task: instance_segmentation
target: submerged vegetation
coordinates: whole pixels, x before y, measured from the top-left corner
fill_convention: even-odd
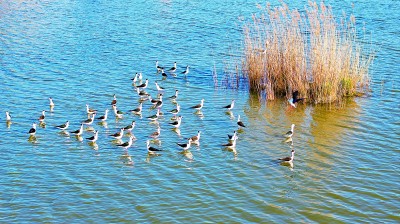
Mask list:
[[[355,17],[351,15],[348,20],[344,14],[340,19],[335,18],[331,8],[322,3],[310,2],[302,14],[296,9],[291,10],[283,1],[280,6],[272,8],[268,3],[265,8],[259,7],[262,11],[260,15],[253,15],[252,22],[245,25],[244,30],[245,37],[244,42],[244,56],[242,60],[243,74],[248,78],[250,91],[260,92],[265,91],[268,101],[280,96],[290,97],[292,91],[296,90],[311,103],[325,103],[340,102],[343,97],[364,94],[369,90],[369,80],[368,69],[374,58],[372,50],[366,52],[358,38],[357,34]]]

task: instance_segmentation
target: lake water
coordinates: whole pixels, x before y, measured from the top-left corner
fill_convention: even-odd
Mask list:
[[[44,222],[57,223],[98,222],[155,223],[163,222],[178,223],[250,223],[300,222],[305,223],[400,223],[400,197],[399,173],[400,107],[399,65],[400,51],[399,1],[363,1],[331,3],[336,12],[354,13],[359,24],[364,24],[377,50],[377,56],[371,68],[372,90],[368,96],[351,100],[341,109],[328,110],[325,106],[300,105],[297,109],[290,109],[285,101],[265,102],[241,88],[237,90],[223,88],[225,66],[241,43],[241,18],[250,18],[252,12],[257,12],[256,1],[237,0],[233,1],[84,1],[7,1],[0,1],[0,90],[2,94],[0,130],[0,223],[23,223]],[[130,80],[137,71],[150,80],[149,92],[154,96],[157,92],[154,85],[156,79],[165,90],[164,95],[171,96],[178,88],[183,122],[177,134],[169,123],[172,116],[166,112],[176,107],[168,100],[164,100],[163,115],[159,122],[161,129],[160,143],[151,145],[165,150],[158,156],[148,157],[146,149],[146,140],[158,128],[144,117],[155,113],[148,102],[143,105],[143,118],[127,113],[121,120],[116,120],[110,105],[114,93],[117,97],[119,110],[126,112],[138,106],[138,99]],[[69,131],[78,129],[81,121],[86,119],[85,103],[98,110],[101,116],[108,107],[111,112],[106,126],[95,124],[90,126],[99,131],[99,139],[96,146],[62,134],[54,126],[70,121]],[[133,119],[137,123],[133,132],[137,139],[127,151],[119,147],[108,135],[129,124]],[[186,79],[180,76],[163,80],[156,73],[155,60],[169,69],[176,60],[179,73],[189,64],[192,68]],[[239,114],[247,126],[239,135],[235,153],[220,145],[227,143],[227,136],[237,129],[236,120]],[[47,110],[46,126],[37,128],[36,141],[29,141],[27,132],[43,110]],[[187,138],[196,134],[199,129],[202,133],[200,146],[192,146],[187,153],[182,153],[176,144],[185,142]],[[291,148],[296,150],[293,168],[280,165],[277,158],[289,156]],[[283,142],[282,134],[289,130],[291,123],[296,123],[293,146]],[[199,103],[204,98],[203,117],[188,108]],[[233,99],[237,100],[231,116],[221,109]],[[48,97],[53,97],[55,104],[54,111],[49,112]],[[11,111],[12,125],[5,122],[5,111]],[[92,132],[84,131],[83,138],[93,136]],[[303,8],[305,1],[292,6]]]

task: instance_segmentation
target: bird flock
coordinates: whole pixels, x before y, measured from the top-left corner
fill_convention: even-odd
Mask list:
[[[172,116],[168,124],[179,134],[179,129],[182,124],[183,116],[179,115],[181,108],[178,102],[179,91],[177,88],[173,96],[164,97],[165,89],[156,81],[154,82],[157,92],[157,97],[153,98],[146,90],[149,86],[149,78],[143,82],[143,77],[142,73],[136,73],[132,79],[132,83],[139,98],[137,108],[130,110],[125,113],[118,110],[117,96],[114,94],[110,104],[113,113],[116,119],[123,119],[125,114],[132,114],[142,117],[143,113],[143,104],[147,103],[151,104],[150,110],[156,110],[156,112],[144,117],[152,123],[156,125],[156,130],[148,135],[148,139],[144,140],[146,144],[147,151],[149,155],[159,155],[163,150],[151,145],[152,143],[157,142],[161,134],[161,130],[159,118],[166,115],[162,111],[164,103],[172,103],[176,107],[166,112]],[[103,115],[96,117],[99,111],[90,107],[89,104],[86,104],[87,119],[80,121],[80,126],[78,130],[67,131],[70,125],[70,121],[57,125],[53,125],[55,128],[60,130],[67,135],[75,135],[79,141],[83,141],[84,127],[91,127],[96,120],[99,123],[106,122],[109,117],[109,108],[105,109]],[[137,139],[133,133],[136,124],[133,120],[129,125],[119,129],[116,133],[107,135],[110,139],[114,139],[119,142],[115,146],[128,150]],[[220,146],[232,151],[237,155],[236,146],[239,132],[246,128],[246,126],[238,114],[237,125],[238,129],[233,131],[232,135],[228,134],[227,143]],[[187,142],[176,142],[176,147],[180,148],[182,152],[186,152],[194,145],[200,145],[201,135],[201,130],[198,130],[196,135],[186,138]],[[160,66],[157,60],[156,65],[157,75],[161,74],[164,81],[169,76],[174,77],[178,77],[177,71],[178,69],[176,61],[166,74],[164,67]],[[38,133],[37,127],[38,123],[34,122],[28,132],[29,136],[29,141],[35,141]],[[99,136],[100,129],[96,130],[92,128],[93,135],[85,138],[89,143],[95,146]],[[194,110],[194,114],[202,115],[202,111],[205,101],[203,97],[199,103],[188,108]],[[293,145],[292,137],[294,133],[295,124],[291,124],[291,130],[284,134],[285,142],[291,142]],[[293,166],[294,155],[295,151],[291,149],[291,156],[278,159],[283,162]],[[289,104],[294,107],[297,102],[303,100],[303,98],[298,98],[298,90],[293,93],[293,98],[289,100]],[[42,110],[41,114],[38,118],[39,126],[45,125],[46,116],[46,110]],[[228,114],[234,109],[235,103],[234,98],[231,103],[221,108],[221,110],[226,110]],[[9,127],[12,120],[10,112],[6,111],[6,120]],[[54,110],[55,104],[50,96],[49,101],[50,111]],[[179,74],[184,76],[188,75],[190,66],[186,66],[186,69]],[[122,142],[124,136],[128,136],[127,142]],[[129,161],[133,164],[131,157],[129,156]],[[165,102],[165,98],[168,98],[167,102]]]

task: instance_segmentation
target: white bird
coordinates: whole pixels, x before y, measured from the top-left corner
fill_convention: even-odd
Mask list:
[[[82,121],[82,124],[91,125],[94,121],[94,120],[96,113],[93,113],[90,118],[84,121]]]
[[[148,153],[151,154],[156,154],[156,152],[160,151],[164,151],[163,150],[155,148],[150,146],[150,141],[148,140],[146,141]]]
[[[127,127],[122,128],[126,131],[132,132],[132,131],[135,127],[135,121],[132,121],[130,125],[125,126]]]
[[[55,105],[52,98],[50,96],[49,99],[49,103],[50,107],[54,107]]]
[[[170,124],[176,128],[179,128],[181,124],[182,120],[182,116],[179,116],[176,121],[169,123]]]
[[[221,145],[225,147],[226,147],[230,149],[234,149],[236,145],[236,142],[238,138],[239,137],[235,136],[232,141],[231,141],[226,144]]]
[[[128,142],[125,142],[121,144],[116,145],[125,149],[125,150],[132,146],[133,142],[134,136],[130,136]]]
[[[138,73],[136,73],[134,78],[131,79],[134,85],[138,80]]]
[[[172,73],[176,72],[177,68],[177,64],[178,63],[174,62],[174,66],[168,70],[168,71]]]
[[[193,143],[197,143],[198,144],[200,140],[200,137],[201,131],[198,131],[197,135],[195,136],[193,136],[189,139],[191,139]]]
[[[106,108],[105,113],[104,115],[97,118],[95,118],[102,121],[106,121],[108,117],[108,115],[109,109],[107,109]]]
[[[229,141],[233,141],[237,136],[237,132],[235,130],[233,135],[229,135],[228,133],[228,137]]]
[[[232,99],[231,104],[228,105],[223,107],[224,108],[230,110],[232,110],[234,107],[235,100],[233,100]]]
[[[284,137],[288,138],[292,137],[293,133],[294,135],[294,130],[295,124],[292,124],[291,126],[291,130],[284,134]]]
[[[96,132],[95,130],[95,134],[91,137],[87,138],[86,139],[94,143],[95,142],[97,141],[98,137],[98,131],[99,133],[98,129]]]
[[[81,124],[80,128],[77,130],[70,133],[77,135],[75,136],[79,136],[82,135],[83,131],[83,124]]]
[[[163,69],[165,69],[163,67],[159,66],[159,62],[157,60],[156,62],[156,66],[157,72],[159,72]]]
[[[89,105],[87,104],[86,104],[86,108],[87,114],[92,114],[97,112],[98,111],[90,108],[89,109]]]
[[[6,121],[11,121],[11,117],[9,112],[8,111],[4,112],[6,113]]]
[[[187,75],[189,72],[189,65],[187,65],[186,68],[186,70],[182,72],[183,75]]]
[[[291,156],[289,157],[279,158],[279,160],[283,160],[281,161],[289,163],[293,162],[294,158],[295,150],[292,149],[291,152]]]
[[[180,106],[181,105],[177,104],[175,109],[170,110],[169,112],[172,113],[175,117],[180,111]]]
[[[158,91],[164,91],[164,88],[159,86],[160,85],[156,82],[158,81],[155,81],[155,84]]]
[[[117,111],[117,106],[116,105],[112,105],[113,110],[116,117],[118,118],[122,118],[123,116],[123,112],[118,110]]]
[[[244,127],[246,127],[240,119],[240,115],[238,115],[238,119],[237,124],[239,128]]]
[[[124,129],[122,128],[119,130],[121,131],[114,134],[108,136],[110,136],[116,139],[121,139],[123,137]]]
[[[184,150],[186,150],[190,148],[192,141],[193,140],[189,138],[188,141],[188,143],[182,143],[184,144],[180,143],[175,143],[182,148]]]
[[[34,124],[33,122],[32,127],[29,131],[28,133],[32,136],[36,134],[36,128],[37,124],[35,122]]]
[[[117,101],[116,96],[116,94],[113,95],[113,101],[112,99],[111,105],[116,105]]]
[[[45,120],[45,109],[44,111],[43,109],[42,114],[38,119],[41,123],[42,122]]]
[[[146,117],[147,118],[153,121],[157,120],[160,115],[160,109],[157,109],[157,113],[154,115]]]
[[[141,114],[142,110],[142,103],[140,103],[138,107],[132,110],[129,111],[132,112],[136,114]]]
[[[69,126],[69,121],[66,121],[66,123],[56,126],[56,128],[63,130],[67,129]]]
[[[178,96],[178,92],[180,91],[176,90],[175,89],[175,94],[173,96],[169,97],[169,99],[174,100],[176,100]]]
[[[148,84],[148,79],[147,79],[144,81],[146,82],[138,86],[136,86],[136,88],[140,88],[144,89],[147,88]]]
[[[203,108],[204,102],[204,98],[203,100],[202,98],[201,103],[191,107],[191,108],[195,109],[200,110]]]

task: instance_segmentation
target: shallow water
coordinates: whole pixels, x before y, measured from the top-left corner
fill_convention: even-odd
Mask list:
[[[400,121],[398,59],[400,55],[398,1],[381,1],[346,3],[331,3],[336,11],[344,10],[355,14],[360,24],[364,23],[379,51],[371,69],[373,79],[371,95],[353,100],[349,100],[344,108],[329,110],[323,106],[300,105],[296,110],[289,109],[285,101],[264,102],[244,89],[232,90],[221,87],[225,63],[231,59],[230,54],[240,46],[241,17],[248,18],[257,10],[253,1],[203,1],[199,2],[149,1],[134,2],[124,1],[1,1],[0,6],[0,56],[0,89],[2,93],[0,129],[0,221],[24,223],[41,222],[138,222],[260,222],[331,222],[346,223],[365,222],[382,223],[399,222],[399,157]],[[164,150],[158,157],[148,157],[146,150],[146,139],[157,128],[144,117],[155,114],[148,103],[144,104],[143,118],[126,113],[123,119],[116,120],[110,106],[113,94],[117,95],[118,109],[125,112],[138,106],[138,99],[130,80],[135,72],[142,72],[150,81],[149,92],[154,96],[157,92],[154,85],[156,79],[165,90],[164,95],[169,97],[178,89],[183,120],[179,136],[169,124],[172,115],[165,113],[175,107],[169,100],[165,100],[162,110],[165,114],[160,120],[161,132],[160,145],[151,144]],[[98,110],[101,116],[108,107],[111,112],[106,127],[96,124],[90,125],[100,133],[96,146],[61,133],[53,127],[70,120],[70,131],[78,129],[80,122],[86,119],[85,103]],[[118,147],[108,135],[129,124],[133,119],[137,124],[133,132],[137,139],[127,152]],[[189,64],[192,68],[186,79],[180,76],[163,80],[156,73],[155,60],[169,69],[176,60],[179,73]],[[221,146],[237,127],[236,121],[239,114],[247,126],[239,135],[235,153]],[[38,128],[36,141],[29,141],[27,132],[43,110],[48,110],[44,128]],[[176,144],[185,142],[187,138],[196,134],[198,130],[202,131],[201,146],[194,146],[186,153],[181,153]],[[294,168],[280,165],[276,159],[289,155],[291,148],[296,150]],[[283,142],[282,134],[289,130],[291,123],[296,124],[293,146]],[[203,97],[206,103],[201,117],[188,107],[199,103]],[[230,103],[231,99],[237,99],[231,116],[221,108]],[[11,111],[12,123],[8,125],[4,119],[4,111]],[[48,97],[53,97],[55,104],[53,112],[49,112]],[[218,80],[218,89],[214,86],[213,72],[215,68]],[[85,131],[83,138],[92,136],[93,132]]]

